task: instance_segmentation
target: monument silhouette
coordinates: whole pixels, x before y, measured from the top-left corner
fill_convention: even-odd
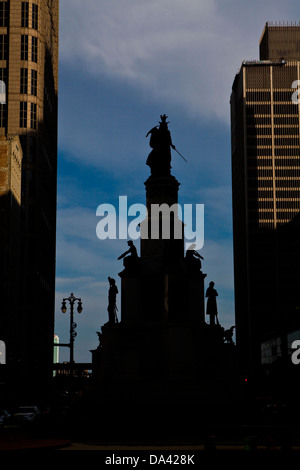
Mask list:
[[[207,313],[211,320],[208,324],[205,315],[205,274],[202,270],[202,256],[191,246],[185,251],[184,227],[176,209],[180,184],[171,173],[171,149],[175,149],[171,138],[166,115],[162,115],[160,124],[149,131],[151,151],[146,161],[152,173],[145,182],[147,217],[141,224],[140,257],[132,241],[128,241],[129,250],[118,258],[124,262],[119,275],[121,284],[120,303],[120,322],[109,321],[101,327],[99,347],[93,353],[93,373],[96,392],[100,400],[108,405],[109,413],[126,410],[144,417],[146,413],[154,419],[162,413],[167,416],[170,425],[172,413],[176,407],[176,423],[180,418],[193,419],[185,414],[188,408],[196,421],[197,413],[209,406],[215,407],[217,402],[224,404],[233,399],[231,384],[234,349],[231,331],[225,331],[217,321],[216,293],[212,283],[206,293],[208,298]],[[172,208],[166,216],[153,210],[157,205]],[[170,228],[168,237],[163,237],[163,223],[168,223]],[[111,308],[115,313],[115,296]]]

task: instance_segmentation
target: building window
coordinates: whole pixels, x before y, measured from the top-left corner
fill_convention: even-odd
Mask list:
[[[37,96],[37,72],[36,70],[32,70],[31,73],[31,93],[33,96]]]
[[[31,129],[36,129],[37,127],[37,104],[35,103],[31,103],[31,126],[30,124]]]
[[[21,60],[29,61],[28,60],[28,35],[21,35]]]
[[[8,3],[5,1],[1,1],[0,4],[0,27],[7,27],[8,25]]]
[[[8,54],[8,36],[5,34],[0,34],[0,60],[7,60]]]
[[[32,28],[36,30],[38,30],[38,5],[34,4],[32,6]]]
[[[22,102],[24,101],[20,102],[20,128],[26,128],[27,126],[27,102]]]
[[[27,94],[28,92],[28,69],[26,68],[21,68],[20,81],[20,93],[23,94]]]
[[[32,38],[32,62],[33,62],[37,63],[38,55],[38,38],[34,36]]]
[[[21,27],[28,27],[29,25],[29,2],[22,2],[21,17]]]

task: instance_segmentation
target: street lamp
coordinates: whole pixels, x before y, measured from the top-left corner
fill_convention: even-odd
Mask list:
[[[67,307],[66,302],[68,301],[70,305],[70,360],[70,365],[72,373],[73,375],[74,355],[74,341],[77,334],[74,329],[78,326],[77,325],[74,321],[74,306],[77,300],[78,304],[77,307],[77,311],[79,314],[83,311],[81,298],[76,298],[72,292],[68,298],[63,298],[62,305],[61,309],[63,313],[67,313]]]

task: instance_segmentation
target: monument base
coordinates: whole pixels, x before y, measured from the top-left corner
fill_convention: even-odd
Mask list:
[[[183,404],[187,402],[197,404],[225,402],[232,396],[236,370],[235,351],[235,345],[223,341],[222,328],[217,326],[176,323],[156,325],[127,325],[122,323],[114,325],[105,324],[102,328],[101,346],[93,353],[93,367],[94,383],[98,391],[105,396],[105,402],[131,403],[136,405],[165,404]]]
[[[237,366],[235,345],[223,342],[220,328],[207,325],[184,325],[176,322],[172,324],[156,326],[134,325],[103,325],[101,345],[93,354],[93,391],[89,400],[93,407],[93,412],[105,430],[105,437],[116,440],[119,435],[124,443],[125,436],[131,440],[137,441],[154,439],[158,441],[201,438],[201,432],[205,433],[212,423],[228,423],[234,414],[238,416],[237,411],[241,397],[237,380]]]

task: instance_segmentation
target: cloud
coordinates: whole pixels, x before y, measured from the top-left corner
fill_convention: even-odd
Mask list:
[[[237,0],[139,0],[89,0],[85,3],[80,0],[65,0],[59,4],[61,9],[60,28],[60,123],[59,146],[70,153],[70,158],[83,164],[106,169],[118,177],[123,172],[134,177],[134,171],[146,172],[144,161],[148,150],[148,143],[144,136],[154,122],[146,122],[150,113],[158,120],[160,113],[165,112],[170,115],[173,128],[179,120],[190,125],[193,119],[197,122],[199,133],[204,132],[203,124],[226,127],[226,133],[230,133],[230,95],[234,77],[244,59],[256,59],[259,55],[259,41],[265,22],[269,20],[292,20],[298,7],[298,0],[281,1],[277,0],[254,0],[248,3]],[[197,145],[194,135],[193,145]]]
[[[132,84],[136,87],[148,92],[151,97],[158,100],[162,99],[178,103],[194,115],[220,119],[228,123],[229,117],[228,102],[233,79],[243,59],[258,58],[258,43],[265,21],[274,19],[274,11],[280,19],[286,19],[286,16],[295,14],[297,3],[293,1],[283,3],[276,0],[253,1],[248,5],[243,2],[232,0],[146,0],[142,2],[135,0],[101,0],[88,0],[88,7],[80,0],[63,0],[61,7],[63,13],[61,25],[61,61],[67,63],[76,63],[96,77],[108,77]]]
[[[77,61],[83,64],[84,68],[95,76],[108,76],[130,83],[145,91],[158,100],[162,98],[169,101],[174,101],[189,107],[193,113],[208,113],[213,116],[228,117],[228,110],[220,105],[220,100],[228,105],[228,101],[222,92],[224,88],[219,81],[221,69],[226,65],[225,69],[232,80],[232,71],[226,60],[232,41],[232,28],[230,35],[224,34],[225,28],[220,29],[221,18],[217,18],[216,2],[211,0],[188,0],[184,2],[180,0],[150,1],[143,2],[127,1],[125,7],[121,8],[122,1],[117,2],[89,0],[89,10],[84,8],[82,2],[64,0],[63,8],[69,9],[68,21],[62,24],[61,57],[62,62]],[[224,69],[221,77],[224,84]],[[80,28],[78,23],[80,16]]]

